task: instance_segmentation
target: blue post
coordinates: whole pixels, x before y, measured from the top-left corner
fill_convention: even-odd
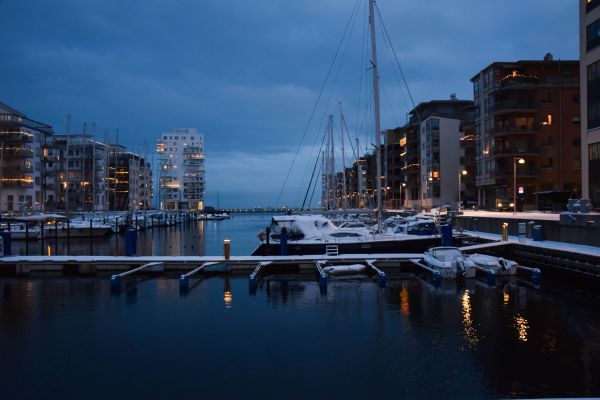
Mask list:
[[[126,256],[132,256],[136,254],[137,246],[137,231],[134,229],[130,228],[126,230],[125,235],[125,252]]]
[[[452,246],[453,244],[452,230],[452,226],[450,225],[441,225],[442,246]]]
[[[387,283],[387,278],[385,274],[385,273],[381,272],[383,273],[378,274],[378,283],[380,287],[381,288],[385,288]]]
[[[288,250],[287,246],[287,242],[288,238],[287,230],[284,226],[281,231],[280,236],[280,254],[284,256],[287,255]]]
[[[118,275],[112,275],[111,278],[110,282],[111,286],[111,290],[120,290],[121,286],[121,277]]]
[[[542,241],[542,226],[540,225],[534,225],[533,228],[533,240],[536,241]]]
[[[180,284],[180,289],[185,290],[189,288],[189,280],[188,276],[181,275],[180,278],[179,282]]]
[[[533,283],[538,284],[540,283],[541,277],[541,273],[540,269],[536,268],[534,268],[531,276]]]
[[[439,286],[441,283],[441,275],[439,271],[434,271],[433,274],[432,279],[433,283],[435,286]]]
[[[11,246],[12,241],[11,237],[11,233],[12,232],[9,231],[5,232],[0,232],[0,235],[4,243],[4,256],[11,256],[12,254],[12,244]]]

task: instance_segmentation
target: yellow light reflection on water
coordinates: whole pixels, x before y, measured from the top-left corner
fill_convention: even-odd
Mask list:
[[[469,290],[465,290],[461,298],[462,311],[464,328],[464,332],[468,342],[472,347],[478,343],[478,339],[472,318],[472,308],[471,303],[470,294]]]
[[[400,293],[400,305],[401,313],[407,317],[410,313],[409,295],[408,290],[404,287],[403,287]]]
[[[47,256],[51,256],[52,255],[51,251],[51,247],[49,244],[47,247]]]
[[[232,307],[232,295],[231,291],[227,290],[224,293],[224,298],[225,308],[228,309]]]
[[[510,300],[510,296],[509,293],[505,292],[503,294],[503,305],[507,306]]]
[[[522,316],[518,315],[515,318],[515,325],[517,329],[518,335],[519,340],[525,342],[528,340],[528,329],[530,328],[528,324],[528,320]]]

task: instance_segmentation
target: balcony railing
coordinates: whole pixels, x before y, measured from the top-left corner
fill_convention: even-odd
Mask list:
[[[536,110],[536,103],[532,100],[524,100],[520,101],[504,101],[498,102],[494,104],[490,111],[496,114],[500,113],[515,112],[525,112],[529,111],[532,112]]]
[[[509,125],[504,125],[506,126],[501,126],[492,128],[488,131],[490,135],[493,135],[497,137],[511,135],[535,134],[538,132],[538,128],[533,125],[525,126],[521,126],[517,127]]]
[[[517,168],[516,174],[517,178],[520,177],[539,177],[540,175],[538,169],[534,168]],[[513,177],[514,172],[514,168],[500,168],[495,171],[496,177]]]
[[[493,156],[498,157],[518,156],[531,155],[536,155],[540,153],[540,151],[531,146],[529,147],[514,148],[504,149],[500,150],[496,149],[493,152]]]
[[[47,133],[52,133],[52,128],[48,125],[39,122],[14,114],[0,114],[0,125],[13,124],[40,131]]]

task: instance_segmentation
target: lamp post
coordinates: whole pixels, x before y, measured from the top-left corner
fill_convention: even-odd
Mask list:
[[[405,206],[406,201],[407,203],[407,195],[406,182],[403,182],[401,185],[401,186],[404,190],[404,197],[402,203],[403,209]],[[401,194],[401,199],[402,197],[402,192]]]
[[[465,176],[469,173],[465,170],[463,170],[458,173],[458,200],[457,211],[460,211],[461,203],[461,186],[462,188],[461,179],[464,174]]]
[[[517,163],[520,164],[525,164],[525,160],[522,158],[517,157],[513,157],[513,214],[516,214],[517,201],[516,196],[516,177]]]

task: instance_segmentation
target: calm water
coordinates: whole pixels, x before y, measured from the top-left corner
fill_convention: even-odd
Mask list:
[[[223,239],[231,239],[231,255],[249,255],[258,245],[257,232],[270,225],[272,214],[239,214],[230,219],[219,221],[199,221],[181,224],[175,226],[150,229],[138,232],[137,255],[223,255]],[[51,236],[45,238],[43,245],[40,240],[28,242],[28,254],[33,255],[69,255],[67,240],[62,238],[55,239]],[[123,234],[93,238],[91,251],[95,255],[124,255],[125,249],[125,240]],[[70,253],[74,255],[90,255],[90,240],[86,238],[71,238]],[[25,241],[12,241],[13,254],[25,255],[27,251]]]
[[[314,275],[274,275],[263,278],[255,295],[249,293],[247,275],[225,276],[220,275],[192,281],[189,293],[181,294],[176,277],[134,278],[127,281],[121,293],[111,294],[108,276],[0,278],[0,398],[180,398],[191,396],[205,398],[477,398],[600,395],[600,298],[597,292],[560,286],[554,278],[544,276],[541,288],[517,279],[500,281],[493,288],[476,279],[462,283],[445,282],[437,289],[423,276],[393,273],[385,290],[366,277],[331,278],[326,295],[321,293]],[[203,227],[204,252],[221,251],[222,237],[234,235],[236,227],[253,233],[247,243],[234,248],[238,254],[248,254],[244,246],[254,247],[256,227],[264,226],[264,221],[242,218]]]

